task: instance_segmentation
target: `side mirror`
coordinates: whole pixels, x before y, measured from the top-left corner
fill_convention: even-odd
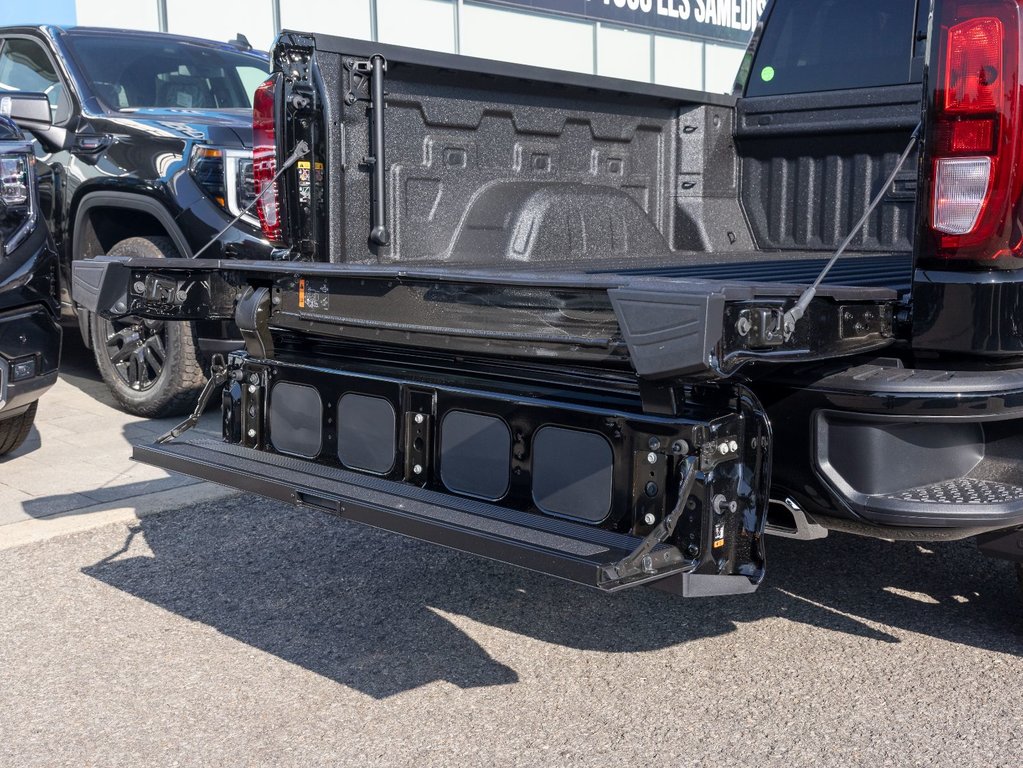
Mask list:
[[[14,91],[8,92],[0,91],[0,115],[9,117],[18,124],[24,124],[28,127],[49,127],[52,123],[52,117],[49,102],[45,94],[41,93]]]

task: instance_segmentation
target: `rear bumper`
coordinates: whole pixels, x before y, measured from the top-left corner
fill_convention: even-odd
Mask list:
[[[935,270],[917,270],[914,276],[913,291],[913,349],[998,357],[1023,355],[1023,270],[1011,270],[971,272]]]
[[[902,368],[894,361],[877,361],[841,371],[809,373],[770,384],[765,397],[776,436],[774,497],[790,497],[802,507],[824,517],[851,520],[879,528],[920,529],[918,538],[947,538],[955,532],[974,533],[1023,525],[1023,370],[947,371]]]

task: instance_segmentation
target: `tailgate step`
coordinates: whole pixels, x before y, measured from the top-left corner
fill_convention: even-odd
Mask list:
[[[615,580],[608,578],[606,569],[621,562],[641,544],[642,538],[444,494],[412,485],[371,477],[288,457],[204,438],[184,439],[161,445],[135,446],[133,457],[142,462],[278,500],[314,508],[354,521],[608,591],[689,575],[696,563],[684,560],[676,547],[660,544],[650,553],[657,572]],[[674,585],[661,585],[683,593],[692,591],[689,577]]]

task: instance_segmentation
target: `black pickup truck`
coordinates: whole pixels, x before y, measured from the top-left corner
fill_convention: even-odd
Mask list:
[[[774,0],[756,30],[733,98],[398,48],[318,34],[283,33],[272,52],[274,71],[254,99],[255,171],[264,235],[279,248],[274,261],[101,259],[76,265],[76,292],[104,315],[159,319],[235,318],[246,345],[213,372],[223,403],[223,441],[193,440],[177,431],[135,455],[147,462],[611,591],[644,583],[691,596],[753,592],[765,574],[764,532],[810,538],[835,530],[891,539],[931,541],[977,537],[986,553],[1023,560],[1023,90],[1020,86],[1023,15],[1018,0]]]
[[[39,211],[39,201],[30,142],[11,118],[49,112],[45,97],[0,94],[0,458],[18,449],[28,438],[36,416],[39,399],[57,380],[62,338],[57,297],[58,260],[51,236]]]
[[[71,262],[101,253],[172,258],[193,256],[243,211],[253,194],[251,171],[251,93],[270,70],[266,54],[253,51],[242,39],[231,44],[165,34],[86,27],[39,26],[0,27],[0,94],[42,93],[49,105],[49,112],[19,116],[16,121],[32,140],[40,195],[40,215],[50,227],[60,258],[60,299],[64,319],[77,325],[86,346],[94,351],[97,367],[112,395],[125,410],[141,416],[159,417],[187,412],[204,384],[204,362],[212,354],[237,347],[237,333],[226,323],[167,324],[135,318],[107,321],[81,310],[70,287]],[[265,259],[270,253],[254,215],[244,215],[207,249],[208,255]]]

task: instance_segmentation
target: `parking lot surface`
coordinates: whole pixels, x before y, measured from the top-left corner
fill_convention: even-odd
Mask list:
[[[0,760],[3,766],[109,765],[596,766],[826,765],[1019,766],[1023,711],[1023,613],[1011,567],[980,557],[970,543],[922,547],[841,536],[807,544],[770,540],[768,580],[754,596],[687,601],[647,589],[607,595],[342,521],[243,495],[0,551]]]
[[[90,352],[84,348],[73,330],[65,333],[60,376],[57,384],[41,398],[35,426],[26,443],[13,453],[0,460],[0,548],[63,533],[88,528],[105,521],[129,520],[133,517],[225,495],[226,489],[131,461],[132,444],[149,443],[182,419],[147,420],[120,412],[98,374]],[[198,428],[210,432],[219,432],[219,414],[211,412],[206,414]]]

